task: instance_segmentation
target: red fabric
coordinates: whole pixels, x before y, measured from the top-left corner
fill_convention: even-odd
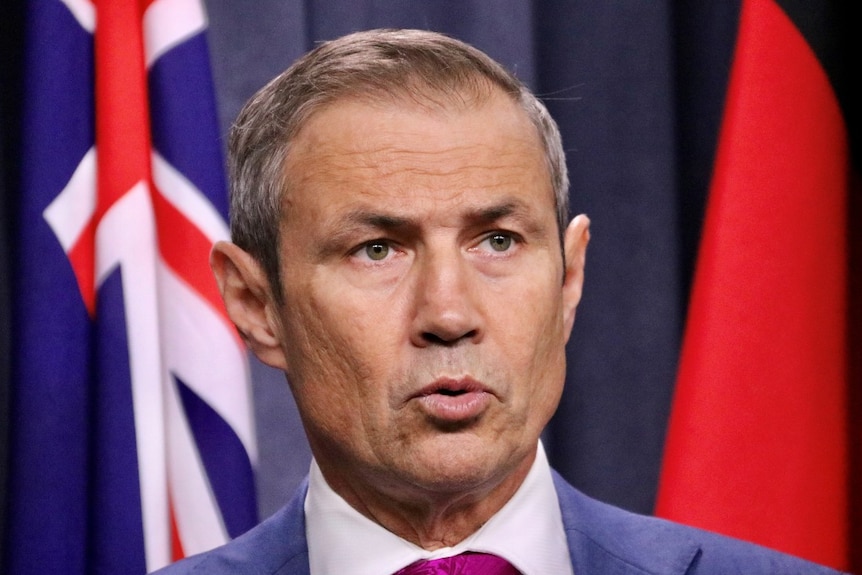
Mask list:
[[[141,25],[142,12],[138,2],[118,2],[101,0],[96,6],[99,25],[95,34],[95,71],[97,171],[97,200],[95,216],[84,231],[70,255],[84,300],[91,315],[95,314],[95,231],[103,215],[139,181],[150,181],[150,138],[145,66],[143,58],[143,39]]]
[[[773,0],[743,0],[739,34],[686,330],[656,509],[658,515],[752,541],[838,568],[846,568],[848,559],[847,305],[846,198],[849,169],[848,136],[838,103],[824,70],[798,30]]]
[[[97,222],[113,204],[139,182],[150,180],[150,161],[151,147],[149,123],[149,112],[141,21],[143,12],[138,2],[100,1],[97,6],[98,25],[95,34],[96,82],[96,144],[98,151],[98,201],[96,218]]]
[[[210,269],[207,256],[211,248],[211,242],[197,226],[188,220],[184,214],[164,198],[161,193],[154,193],[152,196],[156,218],[159,251],[166,264],[180,277],[195,289],[197,293],[209,303],[216,312],[220,314],[233,333],[232,325],[226,315],[216,281]],[[241,342],[237,335],[237,343]],[[151,184],[155,190],[156,185]]]

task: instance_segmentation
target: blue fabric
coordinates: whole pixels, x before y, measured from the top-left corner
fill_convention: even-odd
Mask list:
[[[15,208],[21,223],[10,241],[16,249],[8,277],[16,281],[12,284],[14,336],[11,347],[11,381],[27,382],[10,390],[10,421],[6,558],[1,570],[7,573],[48,573],[58,565],[65,565],[68,573],[84,573],[88,561],[87,520],[90,497],[89,463],[95,456],[86,440],[65,442],[56,438],[89,438],[95,423],[93,391],[90,385],[93,330],[68,259],[42,214],[68,180],[95,139],[93,117],[85,111],[93,109],[93,41],[61,3],[35,0],[29,4],[28,34],[34,38],[43,36],[51,41],[34,42],[26,55],[28,111],[22,118],[20,184],[23,192]],[[118,429],[129,410],[119,405]],[[126,376],[117,369],[115,383]],[[127,568],[136,566],[132,557]]]
[[[581,575],[830,575],[835,571],[757,546],[652,517],[634,514],[592,499],[575,489],[555,472],[554,479],[558,495],[574,573]],[[309,575],[308,554],[303,506],[307,487],[307,479],[297,491],[288,505],[260,525],[239,538],[216,550],[184,560],[157,572],[161,575],[205,574],[210,575]]]
[[[0,506],[4,526],[0,572],[8,575],[145,573],[146,564],[137,434],[148,432],[136,427],[131,365],[151,359],[132,357],[126,334],[136,332],[126,313],[130,263],[121,257],[105,267],[111,272],[99,279],[96,312],[90,317],[69,258],[44,214],[67,185],[87,153],[97,142],[93,35],[61,0],[29,0],[26,4],[26,46],[22,79],[24,96],[17,144],[21,151],[20,184],[13,208],[16,222],[8,274],[0,275],[0,282],[10,282],[12,299],[9,389],[8,457],[0,461],[0,489],[8,487],[7,505]],[[165,158],[174,162],[224,216],[228,208],[215,105],[202,33],[162,54],[150,73],[153,140]],[[186,393],[184,404],[213,489],[229,533],[242,533],[258,521],[251,463],[237,437],[219,415]]]

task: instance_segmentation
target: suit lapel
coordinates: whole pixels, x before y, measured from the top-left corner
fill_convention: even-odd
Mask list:
[[[665,521],[630,513],[594,500],[577,491],[554,471],[554,480],[558,495],[572,563],[575,575],[684,575],[700,551],[699,546]]]
[[[310,575],[310,570],[307,552],[303,554],[293,556],[271,575]]]
[[[307,477],[300,486],[288,504],[264,523],[270,523],[266,528],[261,530],[253,549],[259,560],[266,560],[266,566],[261,565],[262,570],[254,572],[269,575],[310,575],[307,541],[305,527],[304,503],[308,485]]]

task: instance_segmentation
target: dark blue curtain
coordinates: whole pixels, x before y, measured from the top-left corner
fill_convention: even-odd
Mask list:
[[[690,280],[736,27],[738,2],[656,0],[652,2],[585,0],[266,0],[206,0],[210,21],[209,37],[223,133],[245,100],[259,87],[319,41],[361,29],[376,27],[417,27],[445,32],[476,45],[511,69],[545,99],[562,130],[570,168],[573,213],[586,212],[593,221],[584,292],[569,349],[568,385],[560,408],[544,438],[554,466],[575,485],[597,498],[640,512],[652,511]],[[7,239],[15,225],[16,186],[21,32],[20,0],[6,1],[0,9],[0,103],[2,107],[0,205],[0,424],[6,421],[8,337],[10,247]],[[260,453],[258,488],[262,516],[268,515],[285,501],[308,468],[309,453],[292,400],[282,375],[256,363],[254,369]],[[6,450],[0,434],[0,470],[5,469]]]
[[[9,277],[11,272],[9,241],[12,222],[11,216],[15,191],[17,187],[17,166],[20,158],[16,146],[16,138],[18,131],[18,112],[20,101],[20,84],[23,10],[20,2],[0,3],[0,52],[3,56],[0,60],[0,558],[3,558],[3,545],[6,530],[4,512],[7,500],[7,482],[6,471],[10,455],[8,447],[10,397],[9,377],[10,373],[11,323],[10,319],[11,301]]]

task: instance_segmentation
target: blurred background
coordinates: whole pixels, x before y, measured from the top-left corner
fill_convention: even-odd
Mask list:
[[[506,66],[542,97],[560,126],[568,158],[572,214],[587,213],[592,222],[585,289],[568,349],[568,376],[564,398],[543,439],[553,465],[571,483],[593,497],[640,513],[654,512],[664,445],[698,250],[741,13],[741,1],[713,0],[690,2],[669,0],[606,2],[591,0],[443,0],[418,2],[403,0],[259,0],[253,2],[207,0],[209,47],[222,137],[243,104],[254,92],[318,42],[361,29],[384,27],[422,28],[446,33],[475,45]],[[38,258],[40,254],[16,252],[20,184],[25,28],[25,3],[7,0],[0,9],[0,89],[2,153],[0,189],[0,381],[3,461],[15,460],[10,442],[16,381],[12,381],[16,332],[13,314],[17,257]],[[262,519],[284,504],[307,472],[310,455],[284,376],[252,360],[255,422],[260,459],[256,470],[257,504]],[[845,71],[846,44],[813,43],[845,105],[849,100]],[[818,24],[804,31],[810,37],[823,38],[834,14],[822,8],[829,3],[779,2],[795,19]]]

